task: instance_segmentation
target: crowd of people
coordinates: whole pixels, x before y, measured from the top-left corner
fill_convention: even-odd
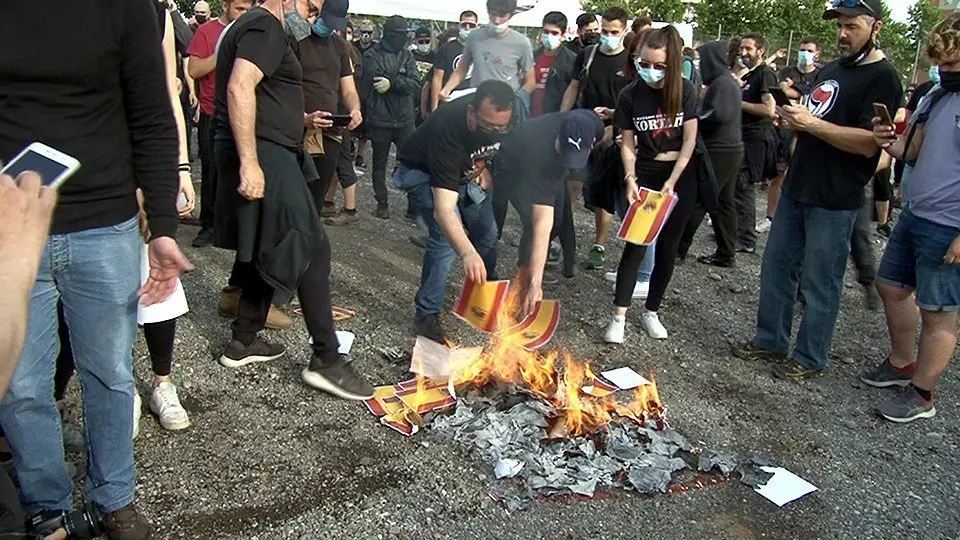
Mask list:
[[[36,140],[77,158],[83,167],[55,193],[34,173],[0,177],[0,257],[7,272],[0,303],[8,308],[8,328],[0,334],[0,421],[18,491],[0,474],[0,502],[12,532],[72,510],[73,483],[64,447],[87,452],[85,498],[100,511],[108,539],[151,539],[152,527],[134,506],[133,444],[142,407],[133,377],[132,352],[137,325],[142,326],[154,373],[147,404],[163,428],[177,431],[191,425],[171,375],[177,318],[188,310],[180,274],[193,268],[174,241],[179,222],[200,226],[192,246],[230,248],[236,258],[217,305],[233,330],[218,362],[231,369],[284,357],[285,347],[264,339],[263,328],[288,328],[294,323],[280,308],[297,295],[311,340],[311,360],[300,376],[306,385],[347,400],[369,399],[375,390],[339,349],[331,308],[331,243],[324,226],[347,226],[361,219],[356,188],[369,142],[376,218],[391,219],[387,171],[392,147],[397,158],[389,182],[407,196],[405,216],[422,226],[423,263],[413,311],[416,334],[444,344],[444,293],[456,258],[467,281],[481,282],[512,274],[526,314],[542,299],[547,264],[562,262],[563,277],[604,269],[614,214],[622,218],[644,189],[676,195],[678,201],[652,246],[625,243],[616,271],[603,274],[613,286],[613,311],[602,341],[622,345],[628,336],[627,313],[634,300],[644,300],[638,327],[652,339],[669,339],[660,310],[677,264],[685,263],[696,231],[709,215],[717,249],[695,261],[724,269],[758,252],[758,234],[769,234],[763,255],[755,335],[733,353],[744,360],[771,363],[773,375],[787,380],[815,377],[827,370],[848,257],[853,256],[869,309],[885,310],[891,351],[860,374],[863,383],[903,389],[876,407],[882,417],[900,423],[935,416],[933,391],[955,352],[960,283],[960,15],[949,16],[925,39],[930,81],[907,89],[877,43],[883,27],[880,0],[835,0],[822,17],[837,24],[836,61],[819,63],[828,45],[804,38],[793,66],[757,32],[688,48],[674,26],[658,27],[617,7],[576,17],[576,37],[566,41],[567,16],[548,12],[534,43],[511,25],[517,0],[486,0],[486,26],[475,11],[463,11],[456,26],[439,35],[400,16],[351,23],[348,0],[223,0],[219,15],[201,0],[187,19],[170,0],[110,0],[102,11],[56,0],[53,6],[14,1],[0,6],[0,27],[9,42],[0,52],[0,158],[8,159]],[[573,211],[582,202],[594,214],[595,238],[579,264]],[[66,387],[75,371],[82,387],[84,431],[63,421]],[[196,199],[189,148],[195,131],[200,162],[199,219],[191,218]],[[517,269],[498,268],[498,249],[509,242],[520,250]],[[502,238],[511,206],[523,225],[519,238]],[[877,266],[870,222],[889,242]],[[767,215],[758,222],[756,193],[767,188]],[[803,311],[794,347],[790,340],[797,306]],[[894,227],[891,206],[902,207]]]

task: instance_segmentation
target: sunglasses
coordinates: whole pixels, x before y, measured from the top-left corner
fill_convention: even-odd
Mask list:
[[[471,30],[477,27],[478,25],[477,23],[469,22],[460,22],[459,27],[464,29]]]
[[[372,36],[373,32],[371,31],[361,31],[360,34],[363,35],[368,36]]]
[[[428,37],[423,39],[418,39],[413,42],[417,45],[430,45],[431,41]]]
[[[845,8],[855,8],[860,7],[864,9],[875,18],[879,18],[879,15],[863,0],[834,0],[832,6],[834,9],[842,7]]]
[[[637,60],[637,65],[642,69],[654,69],[664,71],[668,69],[667,65],[663,63],[654,63],[643,60]]]

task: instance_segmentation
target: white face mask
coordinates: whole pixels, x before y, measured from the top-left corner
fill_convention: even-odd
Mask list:
[[[545,34],[541,33],[541,39],[542,43],[545,49],[550,50],[554,50],[560,46],[561,42],[561,37],[550,34]]]
[[[416,47],[417,52],[421,54],[425,54],[429,52],[430,50],[430,45],[428,44],[417,44]]]
[[[801,66],[808,66],[814,64],[815,53],[810,51],[800,50],[798,53],[798,64]]]
[[[496,24],[490,23],[489,27],[491,31],[495,34],[501,34],[505,32],[509,27],[509,20],[500,24]]]

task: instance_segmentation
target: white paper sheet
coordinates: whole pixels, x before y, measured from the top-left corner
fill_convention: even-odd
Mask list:
[[[458,90],[450,93],[450,99],[451,101],[456,99],[476,92],[477,88],[467,88],[469,89]]]
[[[600,373],[606,380],[615,385],[622,390],[629,390],[639,386],[652,384],[652,383],[628,367],[623,367]]]
[[[421,336],[418,336],[412,352],[410,371],[432,379],[440,379],[450,377],[460,369],[474,361],[482,352],[482,347],[462,348],[452,349]]]
[[[355,334],[347,331],[334,331],[339,343],[338,354],[348,355],[355,340]],[[308,337],[308,344],[313,346],[313,341],[312,337]]]
[[[171,296],[159,303],[149,306],[138,303],[138,311],[137,315],[138,325],[157,323],[167,321],[178,317],[188,312],[189,309],[181,281],[178,277],[176,288]],[[148,249],[146,244],[141,244],[141,250],[140,263],[141,285],[145,284],[149,276],[149,266]]]
[[[755,489],[756,492],[781,507],[810,493],[818,491],[818,488],[791,472],[783,468],[777,467],[760,467],[766,472],[775,474],[766,484]]]

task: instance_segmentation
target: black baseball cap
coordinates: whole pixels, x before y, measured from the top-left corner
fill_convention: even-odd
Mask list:
[[[344,30],[346,27],[346,20],[349,9],[349,0],[325,0],[320,15],[326,25],[335,30]]]
[[[425,26],[419,26],[415,32],[415,39],[424,37],[428,38],[432,38],[431,32],[429,28]]]
[[[882,8],[882,4],[880,0],[833,0],[831,8],[826,11],[823,15],[823,20],[831,20],[843,16],[853,17],[863,15],[868,15],[877,19],[881,19]]]
[[[570,112],[563,121],[559,134],[559,157],[563,167],[573,169],[581,169],[586,166],[594,143],[603,137],[604,127],[603,123],[597,115],[591,110],[579,109]]]

